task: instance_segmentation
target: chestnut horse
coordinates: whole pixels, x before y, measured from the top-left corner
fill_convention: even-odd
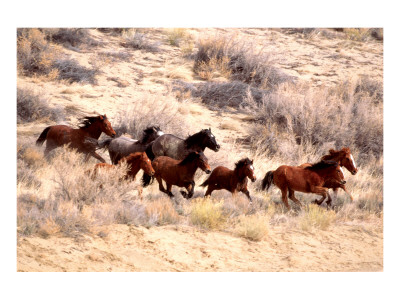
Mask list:
[[[159,156],[153,160],[152,165],[155,171],[154,177],[156,178],[159,184],[159,189],[170,197],[174,196],[171,191],[173,185],[180,187],[185,187],[188,193],[181,191],[182,196],[188,199],[193,196],[195,184],[194,179],[195,172],[199,168],[208,174],[212,171],[205,156],[202,152],[190,152],[183,160],[179,161],[166,156]],[[163,185],[162,180],[166,181],[166,190]]]
[[[243,159],[238,161],[235,165],[235,169],[231,170],[223,166],[219,166],[214,169],[208,179],[203,183],[199,186],[203,187],[208,186],[205,196],[209,196],[215,190],[219,190],[224,189],[229,191],[233,194],[236,194],[238,192],[243,192],[247,196],[250,201],[252,201],[250,194],[247,188],[248,177],[253,183],[257,179],[254,173],[253,160],[246,158]]]
[[[128,167],[127,172],[122,179],[125,180],[131,179],[130,180],[134,181],[136,175],[139,171],[141,169],[150,176],[153,176],[155,172],[150,161],[145,152],[135,152],[126,157],[122,158],[119,162],[119,164],[126,162]],[[107,169],[116,167],[117,166],[105,163],[99,163],[95,165],[93,175],[97,174],[99,168],[105,168]]]
[[[331,149],[329,150],[329,154],[322,157],[321,160],[329,160],[336,161],[340,166],[344,167],[354,176],[358,171],[355,161],[351,152],[349,148],[345,147],[338,151]],[[338,188],[343,189],[350,197],[351,201],[353,201],[353,197],[347,190],[344,184],[339,184],[336,182],[328,182],[324,184],[324,187],[331,188],[333,189],[335,197],[333,198],[337,199]],[[304,163],[298,167],[304,168],[312,165],[308,163]]]
[[[46,147],[44,152],[45,156],[48,156],[49,152],[58,147],[68,144],[71,148],[75,149],[79,152],[86,154],[86,161],[91,156],[105,163],[105,160],[95,152],[95,146],[93,146],[88,142],[91,138],[97,140],[103,132],[108,135],[114,137],[116,134],[106,116],[107,115],[102,115],[95,117],[85,117],[82,119],[78,129],[74,129],[66,125],[56,125],[47,127],[40,135],[36,142],[36,145],[40,146],[47,140]]]
[[[332,200],[328,192],[328,188],[323,186],[325,183],[330,182],[344,185],[345,183],[343,170],[337,162],[333,161],[322,161],[303,168],[283,165],[278,168],[274,171],[267,172],[262,182],[262,189],[267,189],[267,191],[273,182],[281,191],[282,195],[282,200],[286,207],[290,209],[288,202],[287,195],[289,191],[289,199],[302,206],[300,202],[294,195],[294,191],[298,191],[306,193],[314,193],[322,196],[320,200],[314,200],[319,205],[328,197],[327,205],[330,205]]]

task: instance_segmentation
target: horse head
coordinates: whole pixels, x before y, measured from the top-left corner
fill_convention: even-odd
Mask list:
[[[212,150],[216,152],[218,152],[220,148],[220,146],[217,142],[215,137],[211,132],[211,128],[207,129],[201,130],[204,135],[204,142],[205,146]]]
[[[242,169],[245,175],[253,182],[257,181],[256,180],[256,176],[254,172],[253,160],[248,159],[250,158],[245,158],[236,163],[236,165],[235,169],[238,169],[236,170]]]
[[[104,115],[100,115],[98,118],[101,130],[103,132],[109,136],[114,137],[116,136],[116,133],[112,127],[111,124],[107,118],[105,114]]]
[[[351,152],[349,148],[342,148],[344,149],[340,150],[341,156],[340,161],[340,165],[344,167],[353,175],[355,175],[358,171],[355,161]]]
[[[156,126],[150,126],[143,130],[143,136],[141,140],[142,145],[143,144],[147,144],[153,141],[160,136],[161,136],[165,133],[161,131],[160,127]]]
[[[152,164],[150,160],[146,154],[146,152],[143,152],[140,157],[140,167],[147,175],[152,176],[155,174],[155,170],[153,169]]]

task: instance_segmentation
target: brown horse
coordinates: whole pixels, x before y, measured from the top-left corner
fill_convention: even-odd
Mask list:
[[[122,163],[126,162],[128,167],[127,172],[122,179],[125,180],[131,179],[130,180],[134,181],[136,175],[141,168],[147,175],[153,176],[155,172],[150,161],[145,152],[135,152],[126,157],[121,159],[118,164],[122,164]],[[105,163],[99,163],[95,165],[93,175],[97,174],[99,168],[103,168],[108,169],[116,167],[117,166]]]
[[[68,144],[71,148],[75,149],[79,152],[86,154],[86,161],[91,156],[105,163],[105,160],[95,152],[95,147],[88,142],[91,139],[98,139],[102,132],[114,138],[116,134],[106,116],[107,115],[102,115],[95,117],[85,117],[82,119],[78,129],[75,129],[65,125],[60,125],[50,126],[44,129],[44,130],[35,143],[40,146],[47,140],[46,147],[44,152],[45,156],[48,156],[49,152],[58,147]]]
[[[353,175],[357,174],[358,170],[354,159],[349,148],[345,147],[338,151],[331,149],[329,150],[329,154],[322,157],[321,160],[329,160],[336,161],[340,166],[344,167]],[[339,188],[343,189],[350,197],[351,201],[353,201],[353,197],[347,190],[344,184],[340,184],[336,182],[326,182],[323,187],[332,188],[335,196],[335,200],[337,197],[337,193]],[[298,167],[304,168],[312,165],[309,163],[304,163]]]
[[[243,192],[247,196],[250,201],[252,201],[250,194],[247,188],[248,177],[252,182],[256,182],[256,177],[254,173],[253,161],[248,158],[243,159],[238,161],[235,165],[235,169],[231,170],[223,166],[219,166],[214,169],[208,179],[203,183],[199,186],[203,187],[208,186],[205,196],[209,196],[215,190],[219,190],[224,189],[229,191],[233,194],[236,194],[238,192]]]
[[[287,195],[289,191],[289,199],[301,206],[300,201],[294,196],[294,191],[298,191],[306,193],[314,193],[322,196],[320,200],[314,200],[319,205],[328,197],[327,203],[329,206],[332,200],[328,192],[328,188],[323,186],[326,182],[330,182],[344,185],[345,183],[343,170],[337,162],[331,161],[322,161],[315,164],[303,168],[283,165],[278,168],[274,171],[267,172],[262,182],[262,189],[269,188],[273,182],[281,191],[282,195],[282,200],[286,207],[290,209],[288,202]]]
[[[181,191],[182,196],[188,199],[193,196],[195,184],[194,179],[195,172],[199,168],[208,174],[212,171],[208,163],[208,161],[203,152],[190,152],[183,160],[179,161],[166,156],[160,156],[155,158],[152,163],[155,173],[154,177],[156,178],[159,184],[159,189],[170,197],[174,196],[171,191],[173,185],[180,187],[185,187],[188,193]],[[163,179],[166,183],[167,188],[165,189],[162,183]]]

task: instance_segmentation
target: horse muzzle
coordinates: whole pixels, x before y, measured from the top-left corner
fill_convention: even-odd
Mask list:
[[[208,169],[206,170],[205,171],[206,174],[210,174],[211,172],[212,171]]]
[[[355,170],[351,172],[352,175],[356,175],[358,171],[359,170]]]
[[[253,182],[257,181],[256,180],[256,177],[255,177],[250,180]]]
[[[217,144],[215,148],[215,152],[218,152],[220,149],[220,145]]]
[[[347,183],[345,182],[347,181],[343,180],[339,183],[342,184],[343,184],[343,185]]]

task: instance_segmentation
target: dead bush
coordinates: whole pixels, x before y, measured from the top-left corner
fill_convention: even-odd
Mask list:
[[[141,33],[135,30],[131,30],[129,31],[124,33],[124,42],[121,43],[122,46],[127,48],[131,48],[140,50],[144,50],[150,52],[156,53],[161,51],[159,47],[160,46],[160,42],[153,42],[149,39],[147,35],[143,33]]]
[[[37,93],[31,89],[27,88],[17,88],[17,123],[22,123],[31,122],[40,119],[47,118],[53,121],[60,121],[64,119],[64,110],[60,107],[50,107],[48,99],[43,95]]]
[[[96,84],[97,82],[96,75],[100,74],[100,69],[96,67],[90,68],[85,67],[81,65],[74,59],[63,58],[65,59],[59,59],[54,62],[54,66],[58,71],[58,79],[65,80],[71,83],[76,82],[83,83]]]
[[[90,34],[88,29],[80,28],[48,28],[46,29],[42,29],[46,34],[49,40],[55,43],[61,44],[68,48],[72,48],[73,49],[82,45],[91,46],[97,46],[101,43],[92,38]]]

